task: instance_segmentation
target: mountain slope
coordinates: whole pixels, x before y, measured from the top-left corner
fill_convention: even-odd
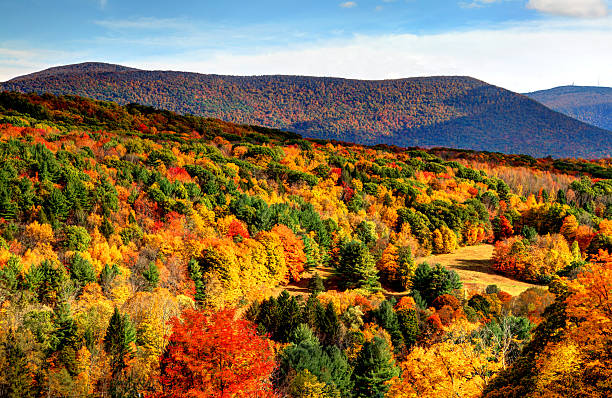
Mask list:
[[[582,121],[607,130],[612,130],[612,88],[604,87],[570,86],[564,86],[546,90],[538,91],[526,94],[529,97],[545,105],[550,108]]]
[[[134,102],[183,113],[219,118],[230,122],[260,125],[293,131],[311,137],[343,140],[369,144],[383,143],[404,146],[443,146],[544,156],[593,158],[612,156],[612,133],[580,122],[553,111],[526,97],[469,77],[436,77],[373,81],[294,76],[269,76],[239,77],[163,71],[145,71],[119,67],[114,72],[111,65],[82,64],[53,69],[51,73],[35,74],[14,79],[1,85],[0,89],[13,91],[79,95],[122,103]]]

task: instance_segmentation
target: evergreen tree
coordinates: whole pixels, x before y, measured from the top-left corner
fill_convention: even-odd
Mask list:
[[[363,346],[357,358],[353,374],[354,378],[354,387],[353,392],[355,397],[364,398],[380,398],[384,397],[390,387],[385,383],[395,377],[399,376],[399,369],[395,366],[395,362],[387,344],[384,340],[379,337],[374,337],[371,341],[367,341]]]
[[[77,336],[77,326],[72,316],[70,306],[66,303],[60,303],[55,310],[53,322],[55,329],[51,336],[50,353],[56,353],[60,362],[64,365],[69,374],[74,376],[77,372],[76,359],[76,353],[79,348],[79,340]]]
[[[276,331],[274,336],[275,340],[282,342],[287,342],[290,336],[298,325],[300,324],[301,314],[301,309],[295,296],[290,296],[288,292],[285,289],[279,296],[277,300],[277,310],[278,318],[276,322]]]
[[[0,396],[8,398],[18,398],[34,396],[36,395],[33,390],[32,381],[32,377],[27,370],[28,360],[26,354],[20,346],[15,336],[15,332],[11,329],[6,333],[5,338],[0,345],[0,354],[3,360],[0,369],[2,373],[2,377],[0,377]]]
[[[202,303],[205,299],[205,285],[202,279],[203,276],[200,265],[198,261],[192,258],[188,264],[188,269],[190,276],[194,283],[195,287],[195,293],[194,298],[198,303]]]
[[[118,310],[116,306],[109,323],[104,339],[104,349],[111,359],[111,365],[113,378],[126,367],[126,360],[132,353],[132,349],[131,345],[136,339],[136,331],[133,324],[127,314],[122,315]]]
[[[159,278],[160,274],[155,262],[150,262],[147,268],[143,272],[143,276],[147,283],[148,284],[146,290],[150,291],[155,289],[159,282]]]
[[[363,242],[357,241],[350,241],[341,246],[337,272],[341,277],[343,282],[349,287],[362,287],[370,289],[375,289],[380,287],[375,263],[367,247]]]
[[[388,300],[384,300],[374,312],[374,315],[378,324],[389,333],[396,352],[400,352],[404,344],[404,340],[400,328],[397,315],[394,310],[392,304]]]
[[[100,231],[102,235],[106,237],[106,239],[109,239],[110,237],[114,232],[114,227],[113,225],[107,217],[104,217],[102,223],[100,227]]]
[[[315,296],[325,291],[325,287],[322,279],[318,273],[315,273],[311,279],[310,280],[308,286],[309,291]]]
[[[351,386],[351,368],[344,353],[336,346],[323,347],[317,338],[307,326],[302,324],[296,330],[291,337],[292,343],[280,354],[279,375],[278,381],[285,380],[290,371],[300,372],[306,370],[316,376],[318,380],[326,384],[331,391],[336,393],[331,396],[350,396]]]
[[[407,348],[411,347],[417,342],[418,336],[420,332],[419,319],[416,309],[403,309],[397,312],[398,324],[404,340],[404,342]]]
[[[322,342],[327,345],[340,344],[341,332],[341,323],[337,316],[334,304],[330,300],[323,313],[318,314],[317,325],[317,329],[321,337]]]
[[[413,290],[418,291],[421,297],[426,301],[427,305],[431,305],[434,299],[443,294],[450,294],[462,287],[458,274],[454,271],[447,269],[438,264],[432,269],[427,263],[423,263],[418,266],[412,279]]]
[[[77,252],[73,256],[71,260],[70,271],[71,278],[76,281],[82,286],[88,283],[96,281],[96,277],[94,269],[92,264],[87,260],[83,258],[81,254]]]

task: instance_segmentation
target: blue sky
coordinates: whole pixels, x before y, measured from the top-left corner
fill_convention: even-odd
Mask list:
[[[148,69],[180,70],[207,73],[250,75],[257,74],[294,74],[374,79],[435,75],[469,75],[517,91],[528,91],[566,84],[612,85],[612,33],[611,0],[282,0],[192,0],[186,1],[122,0],[0,0],[0,81],[48,67],[70,63],[93,61],[116,63]]]

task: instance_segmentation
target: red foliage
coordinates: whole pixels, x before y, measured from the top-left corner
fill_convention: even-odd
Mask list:
[[[235,318],[235,310],[227,309],[211,314],[189,309],[182,314],[181,319],[175,318],[171,321],[173,327],[167,351],[162,358],[160,382],[163,388],[160,397],[274,397],[270,377],[275,367],[274,354],[267,339],[258,335],[253,324],[248,321]]]
[[[176,180],[183,181],[189,181],[190,179],[190,175],[184,168],[176,166],[178,167],[171,167],[167,169],[169,180],[172,181]]]
[[[343,199],[345,202],[349,202],[353,197],[355,193],[354,189],[349,186],[344,182],[343,181],[342,185],[344,189],[343,194]]]
[[[448,306],[452,308],[453,311],[458,309],[461,305],[458,299],[452,295],[448,294],[443,295],[439,296],[432,302],[433,307],[434,307],[438,310],[442,309],[444,306]]]
[[[244,239],[248,239],[250,236],[248,231],[245,227],[243,223],[237,220],[232,220],[228,228],[227,236],[232,239],[236,236],[240,236]]]

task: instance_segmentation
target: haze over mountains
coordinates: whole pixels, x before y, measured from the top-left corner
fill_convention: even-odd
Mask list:
[[[295,76],[265,76],[239,77],[165,71],[147,71],[100,63],[87,63],[54,68],[13,79],[0,85],[0,90],[77,95],[124,104],[134,102],[179,112],[217,118],[236,123],[259,125],[292,131],[311,137],[341,140],[367,144],[392,144],[400,146],[441,146],[542,156],[595,158],[612,156],[612,132],[589,125],[552,110],[525,96],[486,83],[470,77],[448,76],[375,81]]]
[[[542,103],[550,108],[582,121],[607,130],[612,130],[612,88],[606,87],[572,86],[564,86],[546,90],[537,91],[525,94],[531,98]]]

